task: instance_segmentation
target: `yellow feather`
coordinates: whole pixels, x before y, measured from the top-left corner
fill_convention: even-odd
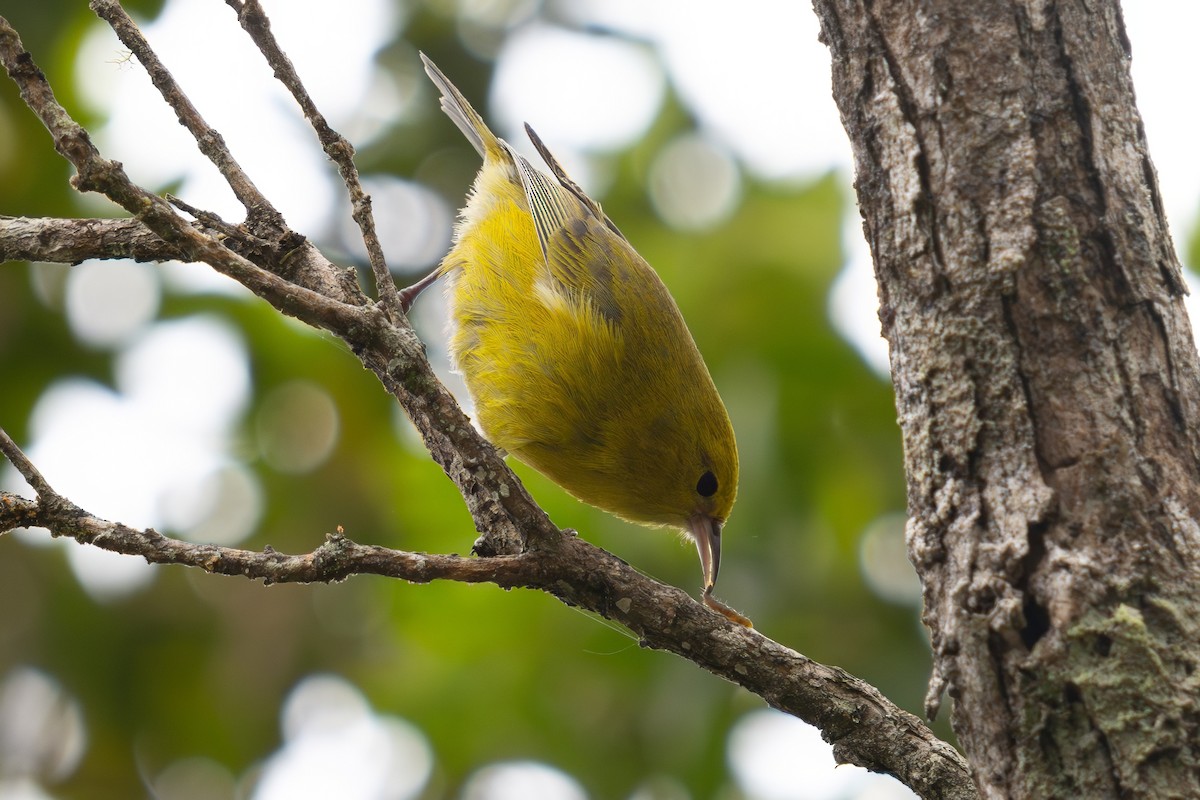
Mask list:
[[[727,412],[678,309],[661,280],[601,210],[567,176],[535,134],[530,134],[554,176],[543,174],[493,134],[449,80],[426,58],[426,69],[443,94],[442,107],[485,159],[456,226],[454,245],[438,269],[445,278],[452,325],[450,350],[474,401],[480,428],[493,443],[545,474],[581,500],[637,523],[688,530],[697,540],[705,570],[705,600],[709,601],[719,562],[721,528],[732,509],[737,489],[739,459]]]

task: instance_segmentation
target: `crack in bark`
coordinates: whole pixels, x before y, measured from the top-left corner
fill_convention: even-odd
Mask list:
[[[939,288],[943,294],[951,292],[951,282],[946,270],[947,259],[942,245],[936,194],[933,190],[932,172],[926,151],[926,145],[922,133],[922,116],[919,112],[920,107],[904,79],[903,70],[888,41],[886,27],[876,14],[874,0],[864,0],[864,8],[871,23],[870,28],[888,71],[890,82],[889,88],[895,98],[902,118],[908,125],[915,145],[914,164],[919,181],[920,191],[916,197],[911,198],[911,209],[922,223],[921,228],[929,239],[935,274],[934,286]],[[933,123],[936,127],[938,121],[934,118]]]

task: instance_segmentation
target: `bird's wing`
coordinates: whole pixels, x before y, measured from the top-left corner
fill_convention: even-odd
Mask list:
[[[543,153],[555,174],[555,179],[538,170],[527,160],[509,148],[526,197],[544,259],[549,282],[539,288],[550,290],[568,304],[592,310],[610,324],[619,324],[622,314],[616,299],[613,282],[620,279],[622,267],[632,251],[625,239],[603,213],[598,205],[570,180],[548,153]]]
[[[569,220],[589,215],[601,223],[613,234],[623,240],[624,236],[613,222],[603,211],[599,203],[588,196],[569,176],[533,129],[527,123],[525,127],[530,139],[552,173],[553,179],[539,170],[510,146],[504,144],[515,164],[533,216],[544,255],[548,255],[548,243],[555,231],[565,226]]]
[[[573,219],[578,219],[586,213],[575,196],[558,185],[548,176],[538,170],[526,159],[510,147],[509,152],[516,166],[534,223],[543,256],[549,261],[550,242],[555,233],[566,226]]]
[[[532,127],[526,122],[525,129],[532,143],[554,176],[562,186],[579,200],[596,218],[604,223],[607,228],[621,238],[626,239],[615,224],[603,211],[599,203],[588,196],[569,176]]]

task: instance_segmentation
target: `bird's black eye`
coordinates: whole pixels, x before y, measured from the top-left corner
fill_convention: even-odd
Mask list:
[[[702,497],[711,497],[718,491],[718,482],[716,477],[711,471],[706,471],[700,478],[695,489]]]

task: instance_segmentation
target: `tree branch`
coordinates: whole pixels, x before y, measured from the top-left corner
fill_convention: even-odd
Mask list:
[[[401,302],[376,232],[370,196],[363,189],[353,160],[355,153],[353,146],[329,125],[302,84],[291,61],[282,50],[270,29],[269,20],[257,0],[225,0],[237,13],[239,22],[272,67],[275,75],[291,93],[315,131],[325,152],[337,166],[350,198],[353,218],[360,228],[381,303],[390,316],[397,318],[402,315]]]
[[[763,698],[772,706],[818,726],[839,761],[894,775],[923,797],[962,800],[976,797],[967,765],[954,748],[938,739],[919,719],[895,706],[873,687],[838,668],[821,665],[755,631],[732,622],[702,606],[680,589],[653,580],[617,557],[566,531],[544,539],[521,554],[474,558],[400,551],[354,543],[339,531],[311,553],[290,556],[270,549],[260,552],[174,540],[152,529],[139,530],[92,516],[56,493],[0,428],[0,449],[39,492],[37,501],[0,492],[0,535],[14,527],[43,526],[54,534],[115,552],[142,557],[149,563],[194,566],[210,573],[241,576],[270,583],[336,582],[357,574],[373,574],[419,583],[446,580],[540,590],[620,624],[632,631],[642,647],[672,652]]]
[[[126,209],[178,252],[186,260],[203,262],[240,282],[287,314],[331,330],[353,328],[360,320],[353,307],[287,281],[263,269],[224,246],[221,242],[198,231],[174,211],[166,201],[134,185],[119,164],[102,157],[85,129],[76,122],[57,101],[45,77],[6,20],[0,17],[0,60],[20,90],[22,98],[37,115],[52,135],[56,149],[78,170],[71,183],[76,189],[102,193]]]
[[[136,219],[73,219],[16,217],[0,216],[0,262],[23,261],[75,264],[88,259],[130,259],[147,262],[165,261],[179,258],[180,254]]]
[[[39,471],[2,428],[0,428],[0,451],[30,485],[40,498],[55,499],[59,497]]]
[[[0,17],[0,60],[20,89],[23,97],[53,136],[56,148],[75,166],[79,174],[71,181],[79,190],[102,192],[132,213],[189,260],[200,261],[237,280],[280,311],[339,336],[402,404],[436,461],[457,485],[481,535],[475,549],[488,555],[522,551],[526,535],[549,536],[558,531],[532,499],[491,444],[480,438],[447,390],[438,381],[424,355],[423,346],[403,316],[394,322],[374,306],[352,305],[279,277],[229,249],[223,242],[196,230],[163,200],[132,184],[119,164],[103,159],[86,133],[57,102],[45,78],[21,44],[16,32]],[[282,246],[295,245],[295,251],[267,254],[274,264],[285,264],[296,250],[315,264],[299,276],[317,275],[318,286],[336,286],[336,268],[295,235],[285,231],[272,237]]]
[[[116,0],[92,0],[89,7],[111,27],[118,37],[140,62],[165,101],[175,112],[178,120],[192,135],[201,151],[217,168],[247,212],[248,218],[252,225],[259,219],[266,219],[278,226],[283,224],[282,215],[260,191],[227,148],[221,135],[207,123],[160,60],[134,22]]]

